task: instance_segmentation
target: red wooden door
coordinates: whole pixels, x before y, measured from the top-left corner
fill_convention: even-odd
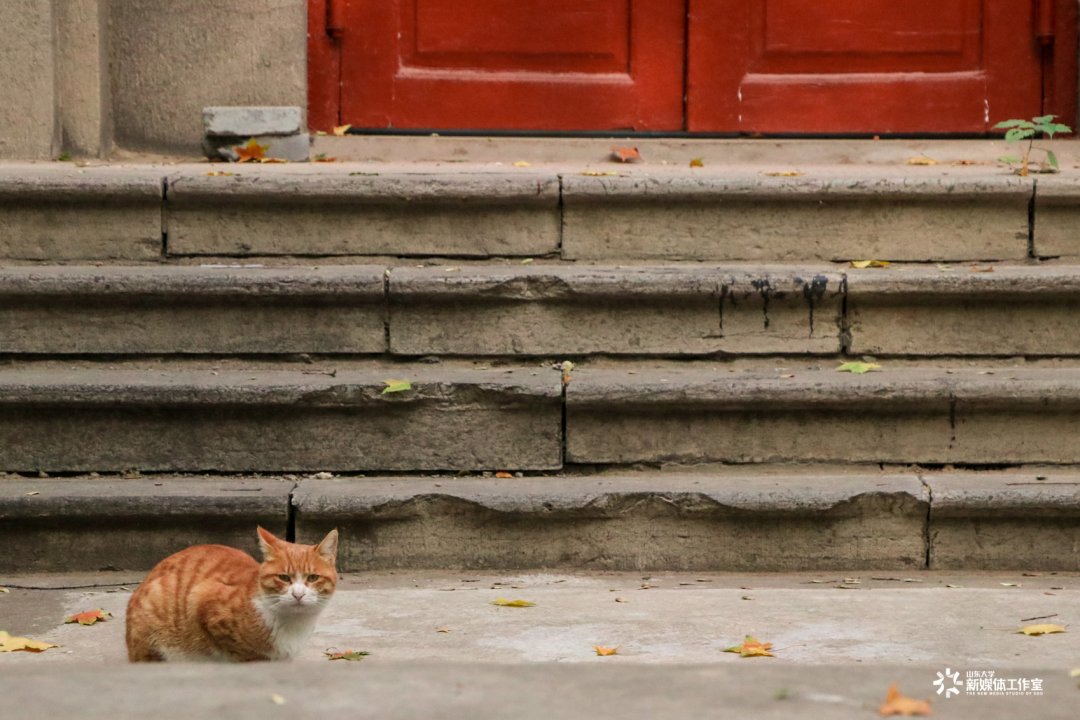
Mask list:
[[[1019,0],[753,0],[690,0],[687,128],[692,131],[770,133],[983,133],[1001,120],[1050,112],[1071,116],[1073,110],[1065,103],[1054,109],[1044,108],[1044,90],[1062,92],[1066,78],[1043,88],[1043,62],[1052,61],[1050,37],[1037,38],[1042,24],[1051,26],[1054,7],[1075,20],[1075,2]],[[1075,63],[1075,37],[1057,38],[1072,57],[1063,64]]]
[[[1000,120],[1054,112],[1073,124],[1076,92],[1076,1],[1062,0],[309,0],[310,125],[318,130],[341,124],[372,129],[571,131],[603,130],[823,134],[846,133],[984,133]]]
[[[347,0],[341,8],[342,34],[340,119],[357,127],[376,128],[562,130],[624,129],[629,130],[680,130],[683,126],[685,8],[682,0]]]

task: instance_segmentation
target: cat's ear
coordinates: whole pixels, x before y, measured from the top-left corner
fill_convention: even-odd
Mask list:
[[[269,560],[275,555],[275,551],[281,541],[271,533],[260,526],[257,526],[257,531],[260,549],[262,553],[264,560]]]
[[[338,530],[333,528],[319,544],[315,546],[315,552],[327,562],[331,564],[336,564],[336,560],[338,543]]]

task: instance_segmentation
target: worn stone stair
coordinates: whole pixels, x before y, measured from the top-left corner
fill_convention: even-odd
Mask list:
[[[1072,176],[1020,178],[982,167],[817,167],[796,175],[714,165],[689,174],[683,167],[493,167],[363,164],[292,166],[0,167],[0,472],[0,515],[30,560],[8,570],[96,568],[120,544],[114,565],[142,569],[171,549],[202,540],[247,544],[243,529],[259,522],[304,535],[340,526],[345,567],[542,567],[727,569],[1080,567],[1080,483],[1075,482],[1080,398],[1076,226],[1080,183]],[[836,372],[840,363],[865,356],[881,368],[863,375]],[[887,267],[853,268],[855,259],[892,260]],[[390,380],[409,380],[410,390],[384,393]]]

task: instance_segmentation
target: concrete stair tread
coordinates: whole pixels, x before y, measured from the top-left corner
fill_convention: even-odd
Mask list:
[[[358,256],[373,255],[495,257],[559,256],[566,259],[751,260],[1022,260],[1030,256],[1028,211],[1038,182],[1037,211],[1047,214],[1034,227],[1035,256],[1077,256],[1068,234],[1076,204],[1075,177],[1018,178],[994,166],[911,167],[905,164],[808,166],[799,177],[773,177],[760,165],[711,165],[700,170],[662,165],[545,168],[440,164],[394,165],[332,163],[239,167],[209,171],[206,165],[108,167],[0,166],[0,257],[24,260],[150,260],[157,256]]]
[[[1018,468],[996,472],[873,471],[848,467],[770,466],[499,478],[420,475],[354,477],[345,475],[20,477],[7,475],[0,482],[0,535],[11,551],[0,564],[4,572],[93,569],[107,565],[130,570],[146,569],[164,555],[190,544],[218,542],[256,551],[251,527],[259,523],[277,532],[315,538],[336,526],[342,535],[339,565],[349,571],[397,568],[538,568],[731,570],[956,569],[1079,569],[1080,558],[1075,551],[1080,513],[1080,472],[1073,468]]]
[[[1058,263],[1042,265],[994,264],[991,272],[972,272],[965,266],[908,265],[863,270],[820,263],[764,264],[751,263],[614,265],[566,264],[501,265],[457,263],[424,266],[362,265],[268,267],[226,266],[25,266],[0,269],[0,295],[7,303],[0,317],[0,352],[11,354],[388,354],[398,356],[581,356],[596,355],[675,356],[867,353],[883,356],[988,355],[1080,355],[1080,334],[1073,332],[1080,289],[1080,266]]]

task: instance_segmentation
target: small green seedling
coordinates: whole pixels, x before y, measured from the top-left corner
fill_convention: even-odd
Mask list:
[[[1046,162],[1041,165],[1039,172],[1059,172],[1059,164],[1056,156],[1049,148],[1033,147],[1036,134],[1043,134],[1050,138],[1059,133],[1072,133],[1071,127],[1063,124],[1053,122],[1057,115],[1044,115],[1029,120],[1019,119],[1010,119],[997,123],[993,128],[1006,130],[1005,138],[1006,142],[1020,142],[1027,140],[1027,145],[1022,150],[1022,157],[1002,156],[998,161],[1010,165],[1020,165],[1017,171],[1020,176],[1028,176],[1030,168],[1030,158],[1032,150],[1040,150],[1046,154]]]

